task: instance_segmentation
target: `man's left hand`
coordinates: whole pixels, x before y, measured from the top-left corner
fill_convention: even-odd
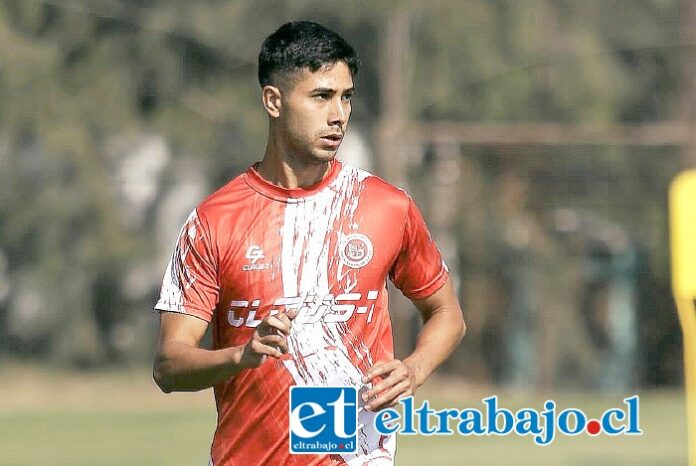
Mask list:
[[[395,406],[400,399],[414,395],[418,387],[415,368],[410,364],[400,360],[396,359],[389,361],[381,361],[375,364],[362,378],[362,382],[366,384],[372,382],[378,377],[382,379],[370,389],[363,393],[363,401],[365,401],[365,408],[369,411],[374,411]]]

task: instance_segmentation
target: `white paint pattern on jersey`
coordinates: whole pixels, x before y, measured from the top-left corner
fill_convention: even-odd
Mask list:
[[[182,313],[186,313],[182,291],[191,287],[195,281],[196,277],[187,265],[187,256],[190,252],[190,246],[193,242],[197,233],[197,224],[198,220],[197,211],[194,209],[189,215],[180,232],[177,241],[174,252],[169,261],[164,277],[159,299],[154,308],[158,310],[173,311]],[[179,262],[184,265],[183,270],[185,276],[181,277],[177,272],[178,268],[175,262]],[[189,239],[189,246],[180,244],[185,230]],[[185,280],[183,284],[181,278]]]
[[[332,293],[350,293],[358,284],[358,270],[346,267],[340,262],[338,250],[330,251],[332,240],[337,249],[343,238],[333,231],[345,224],[349,228],[357,228],[353,218],[358,205],[362,182],[371,174],[345,164],[343,170],[328,188],[318,194],[287,204],[282,231],[281,257],[283,292],[285,296],[315,296],[322,297]],[[283,362],[297,385],[344,386],[361,386],[362,372],[352,363],[351,354],[358,362],[367,359],[367,368],[372,366],[371,353],[360,337],[350,334],[346,322],[326,323],[320,320],[315,322],[295,322],[288,340],[288,349],[293,358]],[[385,439],[380,449],[380,434],[374,430],[374,413],[360,410],[358,420],[358,453],[340,455],[347,461],[353,460],[359,465],[363,461],[387,456],[393,458],[395,447],[395,438]],[[332,269],[336,271],[336,277],[330,280],[329,274]],[[330,289],[330,281],[341,290]]]

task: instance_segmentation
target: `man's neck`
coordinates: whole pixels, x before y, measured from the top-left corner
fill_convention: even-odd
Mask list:
[[[258,173],[266,180],[273,184],[288,189],[293,189],[306,187],[314,185],[321,181],[328,171],[330,167],[330,162],[320,163],[304,163],[297,157],[292,155],[287,149],[279,147],[270,140],[269,140],[264,157],[257,169]]]

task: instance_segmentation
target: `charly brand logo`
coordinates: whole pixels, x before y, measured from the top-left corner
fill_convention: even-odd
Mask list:
[[[290,452],[297,454],[333,453],[353,453],[357,451],[357,391],[355,387],[308,387],[292,386],[290,390],[289,417],[290,423]]]
[[[339,244],[339,254],[343,263],[352,268],[361,268],[368,264],[373,255],[373,246],[370,240],[366,235],[357,233],[346,235]]]
[[[272,263],[258,263],[260,260],[265,258],[265,255],[263,249],[257,245],[251,245],[246,252],[246,259],[251,262],[242,266],[242,271],[263,270],[269,269],[272,267]]]

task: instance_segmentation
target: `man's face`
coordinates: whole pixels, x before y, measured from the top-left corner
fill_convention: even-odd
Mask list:
[[[334,158],[346,131],[351,112],[351,100],[354,90],[352,76],[347,65],[340,61],[330,66],[312,72],[307,69],[297,72],[282,89],[282,106],[278,126],[285,138],[286,143],[291,154],[306,163],[324,163]]]

